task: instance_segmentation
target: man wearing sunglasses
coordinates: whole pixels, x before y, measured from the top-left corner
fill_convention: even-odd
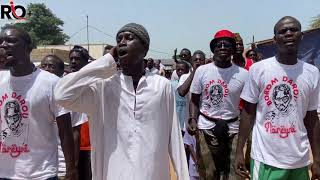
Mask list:
[[[213,59],[214,63],[207,64],[199,67],[196,71],[190,88],[191,96],[189,125],[188,130],[190,134],[196,134],[198,161],[198,167],[200,179],[225,179],[229,180],[238,179],[232,166],[234,159],[235,150],[237,139],[237,135],[239,127],[239,119],[238,121],[239,111],[238,107],[240,100],[240,94],[247,78],[247,71],[232,63],[231,58],[236,49],[235,37],[233,33],[227,30],[222,30],[217,32],[210,44],[210,48],[214,55]]]

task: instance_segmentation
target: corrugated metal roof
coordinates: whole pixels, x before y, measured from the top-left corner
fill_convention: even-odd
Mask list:
[[[273,37],[272,39],[268,39],[255,42],[256,45],[265,44],[273,43],[274,42]],[[317,29],[312,29],[304,31],[303,30],[303,34],[314,33],[312,32],[320,31],[320,28],[315,28]]]

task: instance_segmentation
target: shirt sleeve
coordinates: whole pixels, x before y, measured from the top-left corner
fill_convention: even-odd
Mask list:
[[[315,77],[315,80],[312,82],[316,82],[314,84],[313,92],[309,95],[310,99],[308,106],[308,111],[318,110],[316,111],[320,112],[319,101],[320,103],[319,98],[320,98],[319,95],[320,92],[319,71],[315,71],[317,72],[312,74],[314,75],[311,76]]]
[[[254,77],[259,77],[259,75],[252,70],[254,69],[251,69],[250,68],[248,77],[246,81],[240,97],[244,100],[251,103],[255,104],[259,101],[258,100],[260,94],[260,90],[257,81]]]
[[[183,141],[181,133],[181,130],[179,126],[177,117],[176,113],[175,100],[174,92],[172,88],[169,83],[166,88],[167,101],[167,110],[168,114],[167,121],[172,122],[171,125],[171,134],[170,136],[168,148],[170,157],[172,161],[173,167],[177,175],[177,179],[180,180],[188,180],[189,178],[188,168],[187,163]]]
[[[178,85],[179,88],[182,84],[183,86],[183,84],[187,79],[189,76],[189,72],[188,74],[184,74],[180,77]]]
[[[196,94],[201,94],[202,92],[202,85],[201,80],[202,72],[200,66],[198,69],[197,68],[193,78],[190,89],[190,92]]]
[[[54,83],[51,88],[49,97],[50,99],[50,109],[53,114],[54,118],[56,118],[62,115],[69,113],[70,111],[66,109],[58,104],[56,102],[54,99],[54,92],[53,94],[55,86],[56,83]],[[55,82],[57,82],[56,80]]]
[[[80,126],[79,125],[83,124],[88,121],[88,118],[86,114],[85,113],[73,112],[71,113],[72,127]]]
[[[176,70],[174,70],[171,76],[171,80],[179,80],[179,78],[176,72]]]
[[[81,69],[77,72],[71,73],[60,79],[56,86],[54,93],[55,99],[59,104],[66,108],[76,112],[83,112],[89,114],[95,112],[96,101],[95,98],[96,92],[94,87],[95,83],[99,80],[106,79],[110,77],[116,73],[116,64],[111,54],[107,54],[102,57],[90,63]]]

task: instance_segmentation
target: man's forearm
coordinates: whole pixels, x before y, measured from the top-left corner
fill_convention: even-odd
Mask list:
[[[189,92],[192,81],[194,76],[194,72],[195,70],[191,72],[191,73],[185,82],[179,87],[178,86],[178,91],[179,95],[183,97]]]
[[[319,164],[320,164],[320,149],[319,145],[320,139],[320,125],[319,120],[317,120],[314,126],[312,134],[313,134],[311,139],[313,140],[309,143],[311,143],[311,147],[313,156],[313,161]]]
[[[198,119],[199,113],[200,113],[199,106],[199,101],[197,101],[197,98],[192,97],[190,101],[189,110],[190,118],[194,118]]]
[[[243,149],[253,127],[255,120],[256,112],[255,114],[256,109],[256,105],[245,103],[245,107],[241,114],[240,123],[238,140],[237,147],[237,151],[241,150],[243,153]]]
[[[80,144],[80,138],[81,140],[80,131],[81,125],[74,127],[73,128],[73,132],[74,146],[75,162],[75,166],[77,169],[79,160]]]
[[[304,120],[304,123],[307,131],[308,137],[310,143],[313,156],[313,161],[319,164],[320,164],[320,148],[319,144],[320,140],[320,125],[318,116],[316,111],[308,111]]]
[[[113,58],[110,54],[106,54],[106,55],[90,63],[81,69],[77,72],[71,73],[67,75],[60,79],[55,87],[54,94],[55,99],[57,103],[66,108],[73,111],[78,112],[84,112],[88,113],[95,110],[92,104],[94,104],[93,97],[93,93],[90,87],[90,85],[102,79],[106,79],[110,77],[116,73],[116,63]]]
[[[57,124],[59,129],[59,133],[61,144],[62,149],[64,154],[66,166],[67,174],[71,172],[76,171],[75,164],[75,156],[73,133],[71,123],[71,117],[69,112],[68,114],[67,114],[57,117]]]

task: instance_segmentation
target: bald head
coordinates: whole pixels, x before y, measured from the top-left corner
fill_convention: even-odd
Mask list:
[[[279,28],[279,26],[285,23],[292,22],[296,23],[300,29],[301,31],[301,23],[295,18],[291,16],[287,16],[283,17],[275,24],[274,29],[274,34],[276,34]]]

